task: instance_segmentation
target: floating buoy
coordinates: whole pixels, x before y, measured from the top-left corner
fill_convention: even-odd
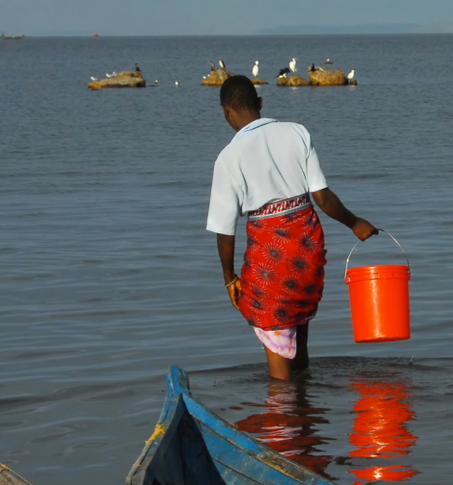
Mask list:
[[[98,33],[94,33],[93,35],[94,37],[98,37]]]

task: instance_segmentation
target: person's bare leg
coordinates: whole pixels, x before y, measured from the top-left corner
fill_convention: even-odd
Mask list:
[[[291,360],[291,368],[294,370],[301,369],[305,369],[309,367],[308,342],[308,323],[306,324],[297,326],[297,335],[296,339],[297,343],[297,348],[295,358]]]
[[[273,352],[264,346],[268,362],[269,372],[270,376],[282,380],[290,380],[291,376],[291,370],[297,370],[309,368],[308,343],[308,323],[306,324],[297,326],[296,343],[296,354],[294,359],[288,359],[283,357],[278,354]]]
[[[268,363],[269,373],[271,377],[283,380],[289,380],[291,377],[291,359],[287,359],[283,357],[278,354],[273,352],[264,346]]]

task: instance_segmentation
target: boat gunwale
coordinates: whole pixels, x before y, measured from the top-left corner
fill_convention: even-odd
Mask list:
[[[233,447],[237,448],[251,456],[265,466],[273,468],[290,479],[298,481],[303,479],[303,483],[317,485],[336,485],[335,483],[300,465],[252,438],[247,434],[241,431],[233,424],[214,414],[210,409],[190,395],[183,394],[183,398],[189,413],[197,423],[200,423],[226,441]],[[218,423],[222,426],[221,430],[213,428],[208,421],[210,417],[215,417]],[[192,413],[193,408],[203,411],[201,413]],[[208,419],[200,419],[207,414]],[[240,472],[239,468],[234,471]]]
[[[5,465],[0,462],[0,484],[11,485],[31,485],[31,483]]]

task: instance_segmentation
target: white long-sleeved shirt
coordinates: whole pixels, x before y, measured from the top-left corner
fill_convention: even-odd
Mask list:
[[[239,131],[232,140],[222,151],[215,162],[207,222],[207,230],[220,234],[235,235],[238,217],[258,209],[269,202],[289,198],[309,192],[314,192],[327,187],[327,183],[322,171],[317,154],[311,143],[311,137],[307,130],[300,124],[288,122],[279,122],[275,119],[261,118],[251,123]]]

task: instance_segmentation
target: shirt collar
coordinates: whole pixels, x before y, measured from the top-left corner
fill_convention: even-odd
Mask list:
[[[232,140],[234,140],[241,137],[247,133],[256,129],[261,126],[271,123],[276,122],[278,122],[278,120],[270,118],[260,118],[258,119],[253,121],[244,127],[236,133]]]

